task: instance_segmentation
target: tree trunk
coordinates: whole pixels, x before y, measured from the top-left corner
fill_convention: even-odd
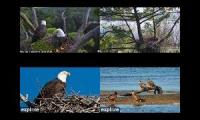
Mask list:
[[[156,25],[154,15],[152,19],[153,21],[153,28],[154,36],[153,34],[154,39],[156,39],[156,35],[157,37],[156,32],[157,32],[156,29]],[[153,12],[155,12],[154,6],[153,8]]]
[[[141,52],[141,45],[144,43],[141,29],[139,15],[138,17],[137,8],[135,7],[133,7],[135,15],[135,16],[137,27],[138,32],[139,40],[136,41],[136,49],[139,51],[137,52]]]
[[[138,15],[136,7],[133,7],[135,15],[137,27],[139,39],[139,43],[143,43],[143,38],[140,24],[140,20]]]
[[[34,7],[31,7],[32,14],[32,18],[33,24],[35,27],[36,29],[38,26],[38,20],[36,11]]]

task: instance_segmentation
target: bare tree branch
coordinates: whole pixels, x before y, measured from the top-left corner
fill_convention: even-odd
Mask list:
[[[82,43],[83,45],[83,42],[85,42],[91,38],[94,37],[96,37],[95,34],[97,32],[97,28],[99,29],[99,26],[92,30],[88,32],[88,33],[83,36],[81,35],[87,27],[88,23],[89,16],[90,14],[91,8],[88,8],[85,16],[83,20],[83,24],[82,25],[77,32],[75,39],[76,42],[75,43],[71,48],[71,49],[66,52],[76,52],[80,47]]]
[[[147,14],[139,18],[142,19],[148,17],[156,13],[162,9],[164,9],[162,7],[160,8],[159,9],[154,11],[154,12]],[[134,13],[133,12],[133,14],[134,14]]]
[[[83,23],[81,27],[79,28],[78,33],[83,32],[87,26],[88,25],[88,21],[91,9],[92,8],[88,8],[85,16],[83,20]]]
[[[90,31],[88,33],[81,37],[77,39],[76,38],[76,43],[72,46],[70,50],[66,51],[71,53],[75,52],[80,48],[87,42],[92,38],[97,38],[93,40],[98,40],[99,35],[100,33],[99,28],[100,30],[100,26],[97,26],[97,27]]]
[[[36,28],[34,26],[30,21],[26,15],[24,13],[20,12],[20,16],[26,24],[30,27],[32,31],[35,31]]]
[[[178,18],[174,23],[172,27],[166,36],[160,40],[155,43],[156,45],[161,44],[166,38],[167,40],[168,36],[169,38],[174,28],[180,19],[180,15]]]
[[[63,29],[66,35],[66,38],[69,39],[69,36],[67,30],[66,18],[67,18],[65,15],[65,11],[66,13],[65,9],[61,14],[61,17],[63,21]]]
[[[65,12],[65,10],[61,13],[61,17],[63,21],[63,29],[66,34],[66,16],[64,16]]]
[[[27,96],[25,96],[20,93],[20,100],[24,102],[28,107],[32,107],[32,108],[36,106],[35,103],[32,102],[28,100]]]
[[[141,25],[142,23],[147,21],[151,19],[156,16],[163,15],[162,13],[158,13],[160,14],[156,14],[151,16],[140,22]]]
[[[135,37],[132,30],[129,25],[126,19],[122,16],[121,16],[123,20],[124,20],[126,24],[129,29],[129,33],[130,32],[132,37],[131,37],[133,41],[135,41]]]
[[[38,26],[38,20],[36,11],[34,7],[31,7],[32,15],[32,20],[35,27],[36,29]]]

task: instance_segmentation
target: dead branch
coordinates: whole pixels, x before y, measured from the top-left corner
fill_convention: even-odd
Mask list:
[[[35,27],[38,27],[38,20],[36,11],[34,7],[31,7],[32,15],[32,17],[33,23]]]
[[[134,42],[135,41],[135,37],[131,28],[126,19],[122,16],[121,16],[123,20],[124,20],[126,24],[129,29],[129,31],[131,34],[131,38],[133,41]]]
[[[90,15],[91,8],[88,8],[85,16],[83,20],[83,24],[82,25],[78,30],[75,38],[76,42],[75,43],[71,48],[69,51],[66,52],[75,52],[80,48],[80,44],[86,39],[83,38],[87,38],[92,35],[87,34],[90,33],[93,33],[91,31],[87,33],[86,35],[82,36],[81,34],[83,33],[86,28],[88,24],[89,15]]]
[[[66,27],[66,18],[65,13],[66,11],[65,10],[61,13],[61,17],[63,21],[63,29],[65,33],[67,32]]]
[[[28,96],[27,95],[25,96],[20,93],[20,100],[25,103],[28,107],[35,107],[37,105],[32,102],[28,100]]]
[[[178,18],[174,23],[172,27],[166,36],[160,40],[155,43],[156,45],[161,44],[166,38],[167,40],[168,36],[169,38],[174,28],[179,21],[180,19],[180,15]]]
[[[36,28],[34,26],[30,21],[26,15],[22,12],[20,12],[20,16],[26,24],[30,27],[32,31],[35,31]]]
[[[83,43],[87,43],[91,38],[95,38],[99,37],[100,31],[99,32],[100,26],[97,26],[97,27],[90,31],[84,35],[82,36],[78,35],[79,37],[78,36],[74,45],[73,45],[69,51],[66,52],[75,52],[85,44]],[[97,40],[99,39],[94,39]]]

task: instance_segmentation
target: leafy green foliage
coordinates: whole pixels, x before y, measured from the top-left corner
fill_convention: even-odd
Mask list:
[[[76,36],[77,32],[70,32],[72,33],[68,33],[70,40],[74,40]]]
[[[47,31],[47,33],[51,34],[55,34],[54,33],[56,30],[56,28],[48,28]]]
[[[115,37],[115,34],[109,34],[105,36],[100,42],[100,50],[103,52],[120,52],[118,51],[125,52],[133,52],[135,45],[136,44],[131,42],[133,41],[131,39],[126,37],[122,38],[119,39],[116,35]]]
[[[123,39],[125,37],[130,36],[130,33],[129,32],[125,30],[120,27],[116,26],[112,26],[112,30],[114,31],[113,34],[119,39]]]
[[[50,51],[54,49],[54,47],[46,42],[42,40],[38,40],[38,41],[33,43],[31,46],[32,46],[32,50],[35,51]]]

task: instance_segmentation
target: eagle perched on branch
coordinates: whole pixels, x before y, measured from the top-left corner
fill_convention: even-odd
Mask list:
[[[32,42],[36,42],[38,40],[43,38],[46,34],[47,33],[46,22],[45,20],[42,20],[40,25],[38,26],[34,32],[32,39]]]

